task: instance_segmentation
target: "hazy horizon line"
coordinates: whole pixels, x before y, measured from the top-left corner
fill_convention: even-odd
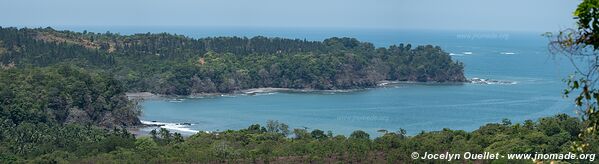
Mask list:
[[[31,28],[45,28],[50,27],[54,29],[58,28],[130,28],[134,27],[153,28],[187,28],[210,29],[216,28],[221,29],[236,29],[245,28],[254,30],[265,29],[288,29],[311,30],[375,30],[398,31],[437,31],[444,32],[442,31],[451,32],[504,32],[527,33],[533,33],[558,32],[567,28],[561,28],[554,31],[534,30],[500,30],[488,29],[490,30],[482,29],[454,29],[432,28],[415,28],[393,27],[364,27],[342,26],[222,26],[200,25],[8,25],[2,24],[0,27]],[[573,26],[568,28],[574,28]],[[110,29],[106,30],[110,32]],[[66,29],[69,30],[74,30],[72,29]]]

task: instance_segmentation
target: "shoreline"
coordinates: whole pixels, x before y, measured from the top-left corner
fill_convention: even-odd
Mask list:
[[[405,81],[379,81],[376,86],[362,88],[350,89],[345,89],[323,90],[307,88],[303,89],[269,87],[244,89],[235,91],[231,93],[195,93],[188,95],[172,95],[156,94],[149,92],[127,92],[126,95],[131,100],[166,100],[174,102],[181,102],[187,98],[221,97],[224,97],[234,95],[245,95],[252,96],[262,94],[279,92],[292,93],[347,93],[370,89],[396,86],[402,84],[458,84],[471,83],[469,82],[427,82]],[[161,127],[169,130],[172,132],[178,132],[186,137],[190,136],[199,132],[212,133],[209,131],[201,131],[189,129],[187,126],[193,125],[189,123],[166,123],[155,120],[140,120],[142,124],[134,126],[126,127],[124,128],[136,137],[142,137],[149,136],[151,129],[159,130]]]
[[[139,137],[149,136],[151,130],[160,130],[160,128],[164,128],[168,130],[172,133],[176,132],[181,134],[186,137],[200,132],[209,133],[211,132],[209,131],[202,131],[190,129],[189,126],[196,124],[194,123],[189,123],[185,122],[179,123],[173,123],[161,122],[153,120],[152,121],[140,120],[141,124],[140,125],[125,127],[125,128],[129,133],[133,134],[136,138]]]
[[[323,90],[307,88],[303,89],[269,87],[244,89],[235,91],[231,93],[197,93],[189,95],[173,95],[155,94],[148,92],[132,92],[126,93],[128,98],[136,100],[161,100],[179,103],[189,99],[213,98],[220,97],[233,97],[238,95],[243,96],[254,96],[280,92],[281,93],[316,93],[314,94],[323,93],[344,93],[357,92],[371,89],[382,88],[395,87],[403,85],[455,85],[472,84],[476,85],[493,84],[502,84],[500,83],[485,83],[488,82],[505,82],[500,80],[494,80],[478,78],[472,78],[465,82],[428,82],[406,81],[379,81],[375,86],[355,89],[345,89]],[[192,125],[197,123],[189,123],[185,122],[173,123],[160,122],[159,120],[141,120],[141,125],[137,126],[127,127],[128,132],[129,131],[137,137],[148,136],[151,129],[156,129],[165,128],[173,132],[178,132],[187,136],[200,132],[210,133],[210,131],[199,130],[195,130],[188,128]]]
[[[189,95],[176,95],[156,94],[149,92],[127,92],[126,95],[129,99],[140,100],[166,100],[173,99],[177,100],[180,98],[192,98],[215,97],[233,95],[253,95],[263,93],[283,92],[292,93],[300,93],[323,92],[344,93],[377,88],[381,88],[399,85],[402,84],[420,84],[425,85],[446,84],[451,85],[470,84],[473,82],[470,80],[463,82],[429,82],[407,81],[392,81],[384,80],[378,82],[375,86],[359,88],[347,89],[323,89],[305,88],[301,89],[291,88],[264,87],[258,88],[252,88],[237,90],[230,93],[193,93]]]

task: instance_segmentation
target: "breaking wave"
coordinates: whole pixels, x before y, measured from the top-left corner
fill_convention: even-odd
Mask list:
[[[169,130],[173,130],[178,132],[193,133],[198,133],[199,131],[191,129],[190,128],[191,124],[192,125],[194,124],[186,123],[168,123],[162,122],[150,121],[140,120],[142,124],[146,125],[155,126],[162,128],[168,129]]]

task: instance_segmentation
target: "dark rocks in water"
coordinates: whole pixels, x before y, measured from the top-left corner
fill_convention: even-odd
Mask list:
[[[191,126],[191,123],[180,123],[180,125],[184,125]]]
[[[165,126],[165,124],[145,124],[145,126],[156,127]]]
[[[150,127],[156,127],[165,126],[166,124],[157,123],[158,121],[152,120],[153,121],[149,121],[153,123],[143,123],[143,126]]]

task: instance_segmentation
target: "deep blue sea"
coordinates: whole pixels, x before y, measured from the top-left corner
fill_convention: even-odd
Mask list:
[[[561,93],[566,85],[562,80],[574,71],[566,59],[558,55],[552,55],[548,50],[548,39],[542,36],[540,32],[447,31],[358,29],[304,29],[282,28],[205,28],[183,27],[63,27],[57,29],[84,30],[99,32],[109,31],[124,34],[155,32],[166,32],[180,34],[196,38],[214,36],[243,36],[250,37],[258,35],[273,37],[295,38],[311,40],[321,40],[331,37],[353,37],[382,47],[402,43],[410,43],[414,46],[429,44],[441,46],[444,50],[451,54],[453,59],[465,63],[465,73],[468,78],[480,78],[504,81],[509,83],[493,84],[466,84],[460,85],[432,84],[402,84],[378,88],[347,92],[286,93],[279,92],[250,95],[237,94],[199,98],[187,98],[180,102],[172,102],[168,100],[148,100],[143,102],[143,111],[142,120],[169,123],[193,123],[189,126],[168,124],[167,128],[184,133],[192,131],[221,131],[227,129],[241,129],[255,123],[265,124],[266,120],[277,120],[289,124],[291,128],[302,128],[331,130],[336,134],[348,135],[355,130],[362,129],[377,137],[377,130],[382,129],[396,131],[402,128],[412,135],[424,131],[436,131],[445,128],[472,131],[487,123],[500,122],[504,117],[516,122],[564,113],[575,115],[573,102],[562,97]]]

